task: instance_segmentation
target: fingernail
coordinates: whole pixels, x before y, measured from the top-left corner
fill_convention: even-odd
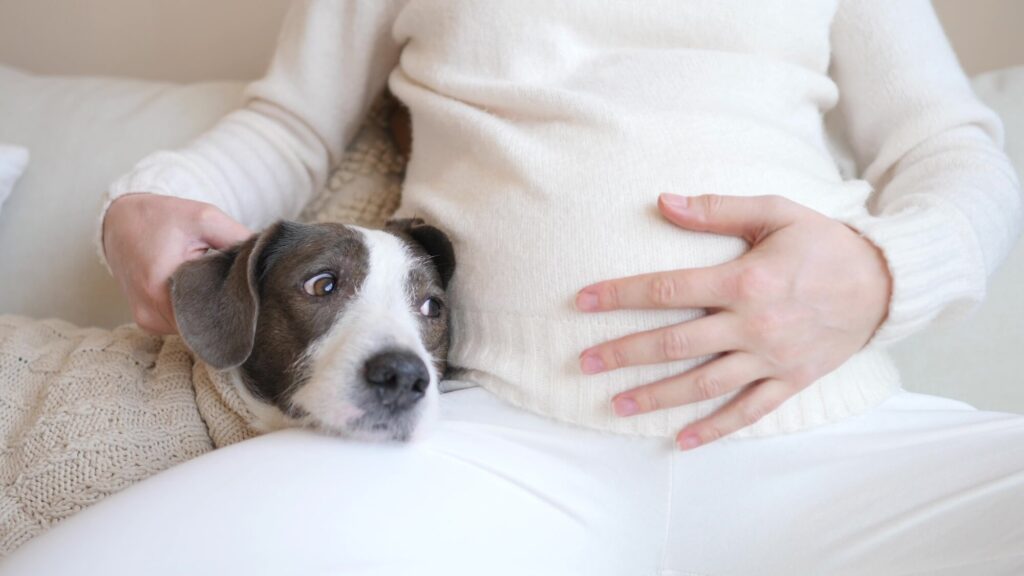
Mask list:
[[[613,401],[613,408],[615,413],[619,416],[624,417],[633,415],[639,413],[639,405],[633,398],[618,398]]]
[[[669,207],[680,210],[687,210],[689,202],[689,197],[674,194],[664,193],[661,196],[663,202]]]
[[[581,369],[586,374],[595,374],[605,370],[605,365],[602,359],[597,354],[585,354],[581,359]]]
[[[690,450],[700,446],[701,442],[700,437],[696,434],[690,433],[682,436],[677,440],[677,444],[681,450]]]
[[[594,311],[598,309],[599,301],[597,294],[587,291],[581,291],[576,298],[576,308],[582,311]]]

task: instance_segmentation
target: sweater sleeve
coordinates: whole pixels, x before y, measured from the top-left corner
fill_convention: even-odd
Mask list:
[[[246,87],[243,105],[181,150],[157,152],[143,159],[131,171],[111,184],[100,221],[113,199],[134,192],[149,192],[211,203],[252,229],[260,229],[278,218],[295,216],[327,179],[329,168],[337,161],[374,98],[382,90],[401,52],[390,31],[402,0],[305,0],[295,3],[284,22],[276,52],[266,76]]]
[[[873,338],[873,344],[885,345],[903,338],[940,316],[958,316],[974,308],[984,298],[987,278],[1007,255],[1021,229],[1022,201],[1018,178],[1003,150],[1003,134],[1000,119],[976,99],[928,0],[843,0],[832,26],[832,75],[840,90],[839,110],[848,130],[849,143],[863,178],[874,187],[868,214],[846,222],[883,251],[893,280],[888,316]]]

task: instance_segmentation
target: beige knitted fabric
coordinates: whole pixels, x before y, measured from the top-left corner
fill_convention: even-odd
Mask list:
[[[256,434],[246,423],[253,420],[231,385],[229,376],[196,362],[178,337],[158,338],[126,325],[112,331],[79,328],[57,320],[40,321],[3,315],[0,319],[0,494],[0,556],[5,554],[68,516],[140,480],[218,447],[240,441]]]
[[[153,474],[214,449],[253,437],[252,417],[231,386],[228,376],[195,361],[180,339],[150,336],[130,325],[110,331],[78,328],[64,322],[0,316],[0,557],[74,513]],[[405,161],[391,141],[387,126],[397,102],[386,93],[378,98],[323,192],[303,212],[302,219],[310,221],[341,221],[379,227],[397,207]]]
[[[326,187],[312,199],[299,216],[300,220],[311,222],[343,222],[368,227],[381,227],[395,211],[400,203],[402,182],[407,160],[398,150],[391,137],[390,122],[399,104],[391,94],[385,91],[377,97],[334,171],[329,177]]]

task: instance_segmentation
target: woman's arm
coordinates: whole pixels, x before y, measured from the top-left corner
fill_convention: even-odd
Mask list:
[[[389,33],[400,3],[389,0],[363,2],[356,0],[306,0],[295,4],[284,23],[276,53],[265,77],[246,88],[244,106],[221,120],[217,125],[181,150],[158,152],[142,160],[133,171],[114,182],[109,193],[112,199],[135,192],[148,192],[211,203],[250,228],[261,228],[278,218],[296,215],[319,187],[326,182],[328,171],[356,130],[373,98],[384,88],[388,75],[397,63],[400,48]]]
[[[893,283],[887,318],[872,341],[884,345],[909,335],[943,312],[968,310],[984,298],[987,278],[1006,256],[1021,230],[1022,201],[1018,178],[1002,149],[1002,126],[999,118],[976,99],[928,0],[846,0],[841,4],[832,28],[833,61],[832,74],[840,89],[839,109],[848,128],[849,141],[863,177],[876,189],[870,206],[873,216],[847,222],[880,248],[886,259]]]
[[[152,332],[169,333],[176,329],[168,297],[167,280],[180,263],[200,255],[208,248],[222,249],[246,238],[250,228],[259,229],[281,217],[293,217],[326,181],[330,166],[340,157],[373,99],[383,88],[401,50],[389,32],[403,0],[306,0],[296,3],[286,19],[268,75],[246,88],[244,105],[181,150],[159,152],[142,159],[131,172],[113,183],[101,220],[101,253],[127,296],[137,323]]]

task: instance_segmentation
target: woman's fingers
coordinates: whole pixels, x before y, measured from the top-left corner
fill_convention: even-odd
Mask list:
[[[129,300],[135,320],[145,330],[159,334],[168,334],[176,331],[173,309],[170,302],[168,279],[182,262],[202,256],[209,247],[224,249],[248,238],[251,232],[211,204],[145,193],[124,195],[112,202],[104,218],[104,249],[112,272]]]
[[[146,267],[137,270],[139,277],[134,279],[134,284],[128,293],[135,321],[140,327],[149,332],[160,335],[172,334],[176,332],[176,325],[168,292],[166,279],[176,269],[180,258],[175,252],[153,254],[151,262],[146,262]]]
[[[735,291],[739,270],[734,261],[712,267],[687,269],[645,274],[600,282],[582,289],[576,296],[576,306],[580,311],[591,312],[627,309],[719,308],[731,304],[735,298]]]
[[[711,399],[736,391],[749,384],[768,376],[768,368],[764,361],[755,355],[743,352],[732,352],[677,376],[672,377],[621,393],[613,398],[613,409],[618,416],[631,416]]]
[[[742,268],[736,260],[717,266],[645,274],[600,282],[584,288],[576,296],[576,306],[580,311],[591,312],[625,309],[692,308],[722,308],[734,303],[741,296]],[[790,225],[808,210],[780,196],[737,197],[718,195],[706,195],[687,197],[663,193],[659,198],[659,209],[667,219],[678,226],[695,231],[716,233],[742,237],[751,245],[755,245],[776,231]]]
[[[146,305],[133,308],[133,316],[137,325],[144,330],[153,334],[160,335],[169,335],[176,333],[176,326],[173,321],[173,314],[169,307],[162,307],[157,303],[151,303]]]
[[[792,223],[802,207],[783,197],[775,195],[746,197],[718,195],[682,196],[671,194],[662,194],[658,200],[659,209],[665,218],[680,227],[695,231],[716,233],[740,237],[753,245],[771,233]]]
[[[767,379],[750,386],[710,416],[692,423],[684,428],[676,437],[676,442],[680,449],[689,450],[714,441],[755,423],[778,407],[795,393],[794,387],[784,382],[774,379]]]
[[[587,374],[605,372],[631,366],[661,363],[732,351],[739,347],[741,330],[736,315],[723,311],[671,326],[630,335],[595,346],[583,352],[580,357],[580,369]]]

